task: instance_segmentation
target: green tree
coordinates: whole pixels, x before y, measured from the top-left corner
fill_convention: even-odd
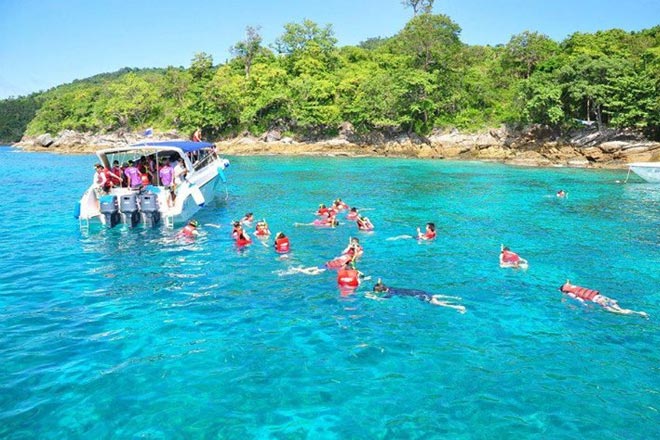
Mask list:
[[[246,29],[246,36],[245,40],[240,41],[230,48],[232,54],[243,61],[245,72],[245,77],[249,79],[251,67],[256,57],[262,49],[261,42],[262,44],[262,38],[259,32],[259,27],[256,28],[249,26]]]
[[[305,20],[301,23],[289,23],[285,25],[285,33],[277,39],[274,46],[277,52],[285,56],[285,64],[291,73],[299,74],[312,64],[312,69],[333,70],[336,66],[337,59],[335,46],[337,41],[334,36],[334,32],[329,24],[323,27],[310,20]]]
[[[513,72],[514,76],[521,78],[529,78],[532,73],[537,66],[556,54],[559,49],[559,45],[548,37],[544,35],[534,32],[524,31],[526,32],[513,36],[507,44],[502,58],[502,62],[505,67]]]
[[[200,52],[195,54],[192,61],[189,70],[194,80],[197,81],[210,80],[214,74],[213,65],[213,60],[211,55],[204,52]]]
[[[461,47],[461,43],[459,39],[460,27],[445,15],[420,14],[414,17],[409,21],[401,32],[394,37],[392,44],[395,52],[409,55],[413,61],[413,66],[428,71],[436,69],[445,70],[450,68],[454,57]]]

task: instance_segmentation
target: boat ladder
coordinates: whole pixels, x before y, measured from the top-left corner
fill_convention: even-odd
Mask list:
[[[173,216],[169,215],[166,215],[165,218],[165,226],[169,229],[173,229],[174,227],[174,223]]]
[[[79,219],[79,224],[81,232],[88,233],[90,224],[89,218],[85,218],[81,217]]]

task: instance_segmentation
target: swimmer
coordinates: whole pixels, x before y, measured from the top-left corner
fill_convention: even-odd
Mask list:
[[[610,298],[600,294],[600,291],[593,290],[570,284],[569,280],[558,289],[562,292],[566,294],[570,297],[578,300],[581,302],[590,301],[601,306],[605,310],[612,313],[627,315],[636,314],[645,318],[649,316],[646,312],[621,308],[616,300]]]
[[[192,219],[191,219],[185,227],[180,231],[178,235],[182,237],[191,238],[193,238],[199,235],[199,230],[198,232],[197,228],[199,224],[196,220]]]
[[[238,221],[233,221],[232,224],[232,234],[231,232],[232,238],[236,239],[238,236],[239,232],[242,228],[241,223]]]
[[[245,215],[241,220],[240,222],[244,224],[249,226],[253,222],[254,218],[252,211],[245,214]]]
[[[435,238],[436,236],[436,228],[434,223],[432,222],[428,222],[430,223],[426,223],[425,231],[422,235],[420,228],[417,228],[417,238],[420,240],[431,240]]]
[[[357,226],[359,230],[366,231],[370,231],[374,229],[374,225],[373,225],[368,217],[364,216],[359,216],[356,221]]]
[[[267,222],[266,222],[264,218],[263,220],[257,222],[256,224],[255,231],[255,235],[259,237],[267,237],[271,235]]]
[[[354,221],[358,219],[359,215],[358,211],[356,207],[351,207],[349,212],[347,213],[346,218],[348,220]]]
[[[241,225],[239,224],[237,228],[235,230],[235,236],[234,236],[236,244],[239,246],[243,246],[248,245],[252,243],[252,240],[247,232],[243,229]]]
[[[390,298],[393,296],[406,296],[415,297],[431,304],[456,310],[462,314],[466,312],[466,308],[464,306],[445,301],[445,299],[449,299],[460,300],[460,297],[435,294],[430,294],[421,290],[411,289],[392,288],[385,286],[380,278],[379,278],[373,289],[373,293],[366,294],[367,298],[378,300],[382,300]]]
[[[500,267],[505,268],[521,268],[526,269],[528,266],[528,262],[517,254],[511,251],[507,246],[501,245],[501,252],[499,258]]]
[[[560,189],[556,194],[557,197],[559,198],[563,198],[567,196],[567,192],[566,192],[562,189]]]
[[[328,214],[328,209],[325,204],[320,204],[318,209],[316,213],[317,216],[327,216]]]
[[[350,237],[348,246],[342,251],[342,255],[347,255],[351,257],[354,262],[363,255],[363,249],[359,243],[359,239],[355,237]]]
[[[339,198],[338,198],[333,202],[333,206],[335,210],[340,211],[347,209],[348,209],[348,205]]]
[[[365,275],[357,269],[354,262],[350,260],[350,262],[345,263],[341,270],[338,271],[337,278],[337,283],[342,290],[354,290],[360,285],[360,281]]]
[[[288,237],[286,237],[284,233],[280,232],[278,232],[275,237],[275,240],[274,247],[277,253],[285,253],[289,252],[290,248],[290,242]]]

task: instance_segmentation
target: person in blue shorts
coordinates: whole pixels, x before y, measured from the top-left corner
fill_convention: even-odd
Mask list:
[[[437,306],[451,308],[458,311],[460,313],[465,313],[466,309],[464,306],[445,301],[445,299],[461,299],[458,297],[435,294],[430,294],[424,291],[415,289],[394,288],[385,286],[380,278],[373,288],[373,292],[366,295],[369,299],[382,300],[390,298],[394,296],[405,296],[414,297]]]

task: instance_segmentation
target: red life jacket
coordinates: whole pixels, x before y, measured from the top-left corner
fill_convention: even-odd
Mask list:
[[[289,251],[290,249],[290,242],[287,236],[282,238],[278,238],[275,242],[275,248],[276,252],[281,253],[285,253]]]
[[[502,251],[502,262],[507,263],[516,263],[520,261],[520,257],[515,253],[510,251],[503,250],[505,251]]]
[[[588,300],[586,301],[592,300],[595,296],[600,294],[599,291],[593,290],[578,286],[572,285],[566,283],[561,287],[561,291],[565,293],[571,293],[576,297],[583,300]]]
[[[338,272],[337,282],[340,287],[359,287],[359,275],[357,270],[349,269],[343,269]]]
[[[325,266],[329,269],[339,269],[344,266],[347,262],[350,262],[353,257],[352,256],[348,254],[344,254],[344,255],[338,257],[326,263]]]
[[[241,234],[237,236],[236,240],[236,244],[239,246],[244,246],[250,244],[251,244],[252,240],[248,236],[244,234]]]
[[[268,228],[266,227],[262,228],[257,228],[255,231],[255,235],[260,236],[266,236],[270,235],[270,232]]]
[[[111,172],[117,176],[118,177],[112,177],[107,175],[106,173],[106,177],[110,178],[114,185],[119,185],[122,183],[121,178],[122,174],[123,175],[122,171],[120,167],[113,167],[111,171]]]
[[[424,234],[427,240],[430,239],[432,239],[436,237],[436,232],[434,231],[429,231]]]
[[[150,183],[150,179],[148,174],[144,173],[142,174],[141,175],[141,181],[143,185],[149,185]]]
[[[187,225],[183,228],[182,233],[183,235],[187,237],[194,237],[194,232],[196,228],[190,225]]]

